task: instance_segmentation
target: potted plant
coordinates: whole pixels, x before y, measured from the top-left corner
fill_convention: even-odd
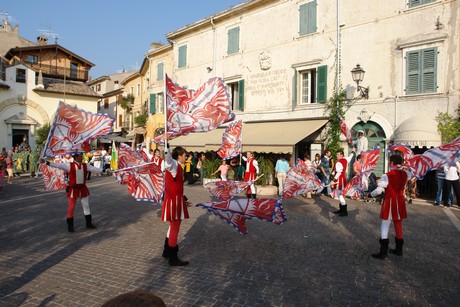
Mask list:
[[[212,159],[205,159],[202,164],[203,172],[203,184],[207,184],[205,183],[221,180],[215,175],[210,175],[220,166],[220,162],[219,159],[214,158]]]

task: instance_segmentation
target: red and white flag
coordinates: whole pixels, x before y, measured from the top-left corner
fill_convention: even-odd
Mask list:
[[[221,181],[209,182],[203,186],[214,196],[218,198],[223,201],[226,201],[231,199],[237,195],[242,191],[252,184],[253,184],[253,181],[239,181],[230,180],[226,181]]]
[[[282,194],[282,198],[291,198],[296,196],[305,194],[311,191],[318,190],[321,186],[321,182],[314,172],[307,168],[299,164],[291,168],[290,168],[287,174]]]
[[[90,152],[90,144],[93,139],[103,136],[112,132],[114,120],[112,117],[106,114],[96,114],[68,105],[61,101],[59,104],[55,117],[51,126],[49,135],[43,151],[43,158],[80,152]]]
[[[242,122],[240,119],[239,121],[232,123],[228,126],[223,134],[222,139],[222,145],[217,152],[220,157],[225,160],[230,159],[237,156],[241,153],[242,147]]]
[[[361,152],[361,169],[347,184],[342,192],[344,195],[356,198],[363,198],[364,194],[368,187],[368,183],[369,177],[376,167],[380,154],[380,148],[374,148],[374,149]]]
[[[340,128],[342,133],[343,133],[347,140],[350,145],[353,143],[352,136],[350,131],[347,126],[343,117],[337,111],[337,115],[339,119],[340,123]]]
[[[231,112],[231,101],[224,82],[221,78],[211,78],[196,91],[184,88],[176,84],[166,75],[165,77],[166,87],[167,132],[170,139],[190,133],[208,132],[215,129],[224,123],[228,122],[233,120],[235,115]],[[154,142],[159,143],[163,143],[163,135],[154,138]]]

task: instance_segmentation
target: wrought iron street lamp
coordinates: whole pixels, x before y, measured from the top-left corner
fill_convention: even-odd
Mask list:
[[[353,67],[352,72],[351,70],[353,80],[357,83],[357,90],[360,94],[358,98],[368,99],[369,89],[369,87],[364,87],[360,85],[360,82],[362,82],[364,78],[365,72],[358,63],[354,69]]]

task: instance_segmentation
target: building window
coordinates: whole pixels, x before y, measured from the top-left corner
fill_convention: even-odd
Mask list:
[[[409,6],[410,8],[415,7],[426,4],[437,1],[435,0],[409,0]]]
[[[406,95],[429,93],[433,93],[437,91],[437,47],[429,48],[419,50],[409,51],[406,54]]]
[[[228,45],[227,54],[229,55],[235,53],[237,53],[239,50],[239,44],[240,28],[238,27],[234,27],[236,28],[229,29],[228,32]]]
[[[73,78],[78,78],[78,64],[74,63],[70,63],[70,77]]]
[[[98,92],[101,91],[101,84],[97,84],[97,90]]]
[[[155,114],[156,112],[156,94],[150,94],[150,114]]]
[[[97,103],[97,111],[99,112],[101,108],[101,103],[100,99]]]
[[[187,45],[183,45],[178,48],[178,68],[182,68],[187,66]]]
[[[164,112],[164,94],[162,93],[158,93],[157,96],[157,107],[158,113],[159,113],[163,114]]]
[[[315,0],[299,5],[299,35],[304,35],[317,32],[317,1]]]
[[[140,84],[137,84],[136,87],[136,97],[139,97],[140,95]]]
[[[294,92],[295,100],[298,105],[305,105],[313,103],[322,102],[326,102],[327,98],[327,66],[321,66],[317,68],[305,69],[297,71],[297,76],[295,79],[296,84],[294,84]]]
[[[39,63],[38,62],[38,56],[32,55],[28,55],[27,60],[27,62],[35,64]]]
[[[157,64],[157,81],[162,81],[164,77],[164,63],[162,62]]]
[[[109,107],[109,99],[107,98],[105,99],[104,100],[104,109],[108,109]]]
[[[230,95],[231,100],[231,104],[232,110],[244,111],[244,80],[238,80],[240,81],[232,82],[228,82],[227,84],[227,88]]]
[[[25,83],[26,81],[26,70],[24,69],[17,68],[16,71],[16,82],[19,83]]]

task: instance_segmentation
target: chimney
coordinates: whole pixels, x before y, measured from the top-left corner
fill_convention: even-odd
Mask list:
[[[44,89],[43,78],[42,74],[42,70],[40,68],[37,82],[37,86],[36,88]]]
[[[41,35],[37,37],[37,45],[47,45],[48,38],[46,36],[42,35]]]

